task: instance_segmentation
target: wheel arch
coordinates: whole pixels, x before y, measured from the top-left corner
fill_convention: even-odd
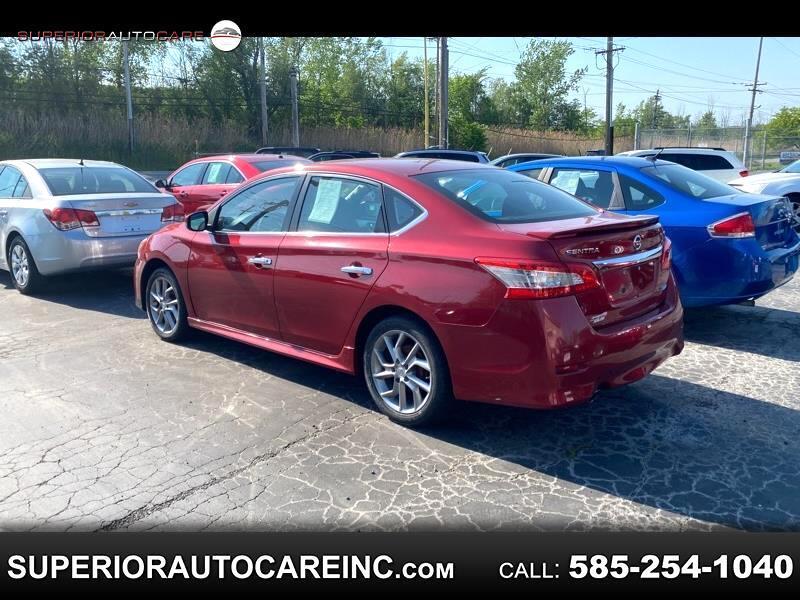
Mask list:
[[[146,287],[150,277],[154,271],[160,268],[164,268],[170,271],[175,278],[179,286],[180,284],[174,271],[168,263],[162,259],[157,257],[149,259],[143,268],[140,277],[139,284],[140,296],[139,300],[141,301],[143,307],[147,306],[146,300],[147,292]]]
[[[449,373],[450,368],[441,338],[437,334],[433,327],[419,314],[403,306],[392,304],[384,304],[370,309],[362,318],[358,325],[355,337],[355,346],[353,366],[356,376],[360,375],[363,371],[362,357],[364,346],[371,330],[380,322],[388,318],[399,316],[409,318],[419,323],[436,341],[442,349],[442,353]]]

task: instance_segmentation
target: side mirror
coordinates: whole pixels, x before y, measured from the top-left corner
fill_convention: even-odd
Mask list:
[[[186,225],[189,230],[196,232],[203,231],[209,228],[208,212],[204,211],[199,211],[191,214],[186,220]]]
[[[156,188],[164,189],[168,188],[168,186],[166,180],[162,179],[157,179],[154,184]]]

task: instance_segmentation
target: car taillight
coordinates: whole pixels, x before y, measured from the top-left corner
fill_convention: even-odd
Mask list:
[[[750,213],[746,212],[737,214],[709,225],[707,229],[712,237],[743,238],[755,236],[755,225]]]
[[[746,177],[749,175],[749,171],[745,169],[746,170],[743,170],[739,171],[739,176],[742,177]]]
[[[179,221],[183,220],[183,215],[182,206],[176,203],[166,206],[162,209],[161,218],[161,222],[170,222]]]
[[[668,237],[664,237],[664,242],[662,248],[661,261],[661,265],[662,271],[668,271],[671,265],[671,241]]]
[[[56,208],[52,209],[43,209],[43,213],[52,224],[59,230],[64,231],[75,229],[81,227],[99,227],[99,222],[95,213],[91,211],[87,210],[67,208]]]
[[[490,258],[479,257],[474,261],[507,287],[505,298],[514,299],[530,299],[551,298],[569,295],[599,287],[600,283],[596,271],[588,265]]]

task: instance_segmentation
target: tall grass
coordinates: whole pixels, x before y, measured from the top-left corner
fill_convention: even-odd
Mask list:
[[[142,114],[135,117],[135,140],[133,153],[129,153],[127,125],[124,111],[99,111],[83,115],[34,114],[22,111],[0,111],[0,159],[46,157],[60,157],[111,160],[139,169],[166,170],[176,167],[200,153],[253,151],[260,146],[260,137],[231,122],[215,123],[203,118],[193,120],[156,114]],[[330,149],[371,150],[388,157],[402,151],[423,147],[422,130],[331,127],[301,127],[300,140],[302,145]],[[578,137],[574,134],[550,132],[537,133],[518,129],[502,129],[486,128],[487,146],[493,156],[514,152],[534,151],[561,154],[585,154],[586,150],[602,147],[602,139]],[[290,145],[291,133],[287,127],[269,131],[269,145]],[[618,138],[615,143],[617,151],[632,149],[632,138]]]

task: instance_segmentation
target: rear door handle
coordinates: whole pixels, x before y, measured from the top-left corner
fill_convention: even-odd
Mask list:
[[[369,267],[360,266],[354,265],[349,265],[340,268],[341,272],[349,274],[358,275],[366,275],[364,276],[372,275],[373,269]]]
[[[254,265],[258,267],[267,267],[272,265],[272,259],[268,257],[254,256],[256,257],[249,257],[247,260],[248,263]]]

